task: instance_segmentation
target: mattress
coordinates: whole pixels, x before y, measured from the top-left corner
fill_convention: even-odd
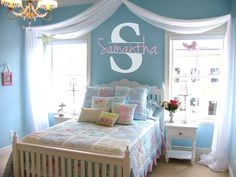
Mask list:
[[[70,120],[63,123],[57,125],[46,130],[40,132],[34,133],[23,138],[23,142],[54,147],[93,152],[98,153],[115,155],[119,156],[123,156],[125,152],[127,145],[130,149],[131,163],[131,169],[134,177],[143,176],[144,170],[156,155],[157,152],[161,147],[162,142],[161,133],[158,121],[149,120],[145,121],[136,121],[131,125],[121,125],[117,124],[113,127],[108,127],[96,125],[95,123],[79,122],[75,120]]]

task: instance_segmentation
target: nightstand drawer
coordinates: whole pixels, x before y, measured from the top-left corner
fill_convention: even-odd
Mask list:
[[[170,136],[178,138],[191,138],[191,139],[195,138],[195,131],[196,133],[195,129],[194,131],[191,129],[187,130],[185,129],[183,130],[179,129],[171,128],[167,130],[167,134],[169,134],[166,136]]]

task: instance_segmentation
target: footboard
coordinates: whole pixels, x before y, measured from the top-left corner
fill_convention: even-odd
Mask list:
[[[13,141],[13,157],[14,173],[14,177],[109,177],[115,177],[113,176],[122,177],[130,177],[130,156],[129,149],[127,148],[124,156],[116,156],[100,154],[88,152],[56,148],[46,146],[34,145],[26,143],[21,142],[17,142],[17,138],[14,134]]]

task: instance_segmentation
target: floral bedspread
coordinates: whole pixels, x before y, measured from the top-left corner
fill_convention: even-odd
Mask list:
[[[75,120],[71,120],[55,126],[43,131],[29,135],[23,139],[24,142],[43,145],[46,145],[64,148],[78,150],[82,150],[106,154],[119,155],[123,155],[128,145],[130,150],[131,156],[131,162],[132,176],[137,177],[143,176],[144,170],[156,155],[157,151],[161,148],[162,139],[161,141],[161,132],[159,126],[159,122],[151,120],[143,121],[136,121],[131,125],[116,125],[113,127],[108,127],[96,125],[95,123],[79,122]]]

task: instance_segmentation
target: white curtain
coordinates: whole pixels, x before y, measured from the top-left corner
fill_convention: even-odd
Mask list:
[[[47,103],[48,93],[48,71],[46,63],[44,59],[43,52],[44,54],[43,48],[44,50],[43,40],[41,40],[42,35],[53,35],[53,38],[64,39],[69,39],[76,38],[88,33],[97,27],[113,14],[119,7],[123,3],[119,0],[101,0],[96,3],[80,14],[74,17],[59,23],[48,25],[43,26],[26,28],[25,33],[26,57],[26,71],[25,69],[26,77],[26,87],[27,93],[25,93],[26,97],[26,104],[27,108],[26,112],[27,120],[30,121],[30,125],[31,131],[38,131],[43,129],[49,127],[48,116],[48,107]]]
[[[229,15],[218,17],[204,19],[190,20],[175,19],[161,16],[144,9],[127,0],[103,0],[98,2],[82,13],[70,19],[56,24],[44,26],[35,27],[30,30],[26,29],[26,39],[27,47],[26,51],[28,54],[26,59],[31,60],[36,59],[37,52],[32,52],[32,50],[42,50],[42,46],[39,42],[43,43],[36,37],[42,34],[51,35],[55,35],[54,38],[59,38],[64,39],[75,38],[90,32],[111,16],[119,7],[123,2],[128,8],[131,11],[136,15],[148,23],[160,28],[173,32],[183,34],[194,34],[206,32],[227,23],[227,31],[225,39],[224,62],[224,67],[221,72],[222,76],[221,82],[222,86],[221,91],[221,101],[219,104],[217,111],[218,118],[215,125],[214,134],[211,153],[202,157],[201,163],[207,165],[212,169],[216,171],[227,171],[227,165],[229,145],[230,127],[232,108],[232,96],[233,92],[230,80],[235,78],[232,74],[234,70],[230,54],[231,36],[231,16]]]
[[[38,131],[45,128],[49,127],[47,105],[47,100],[44,98],[47,98],[48,85],[47,72],[47,65],[45,65],[43,54],[43,44],[40,40],[35,40],[35,36],[39,35],[37,34],[39,33],[31,31],[29,34],[26,30],[25,36],[26,40],[25,46],[26,44],[26,63],[25,61],[26,67],[25,65],[26,86],[27,93],[25,93],[26,97],[26,107],[27,105],[26,115],[30,125],[31,131]]]

